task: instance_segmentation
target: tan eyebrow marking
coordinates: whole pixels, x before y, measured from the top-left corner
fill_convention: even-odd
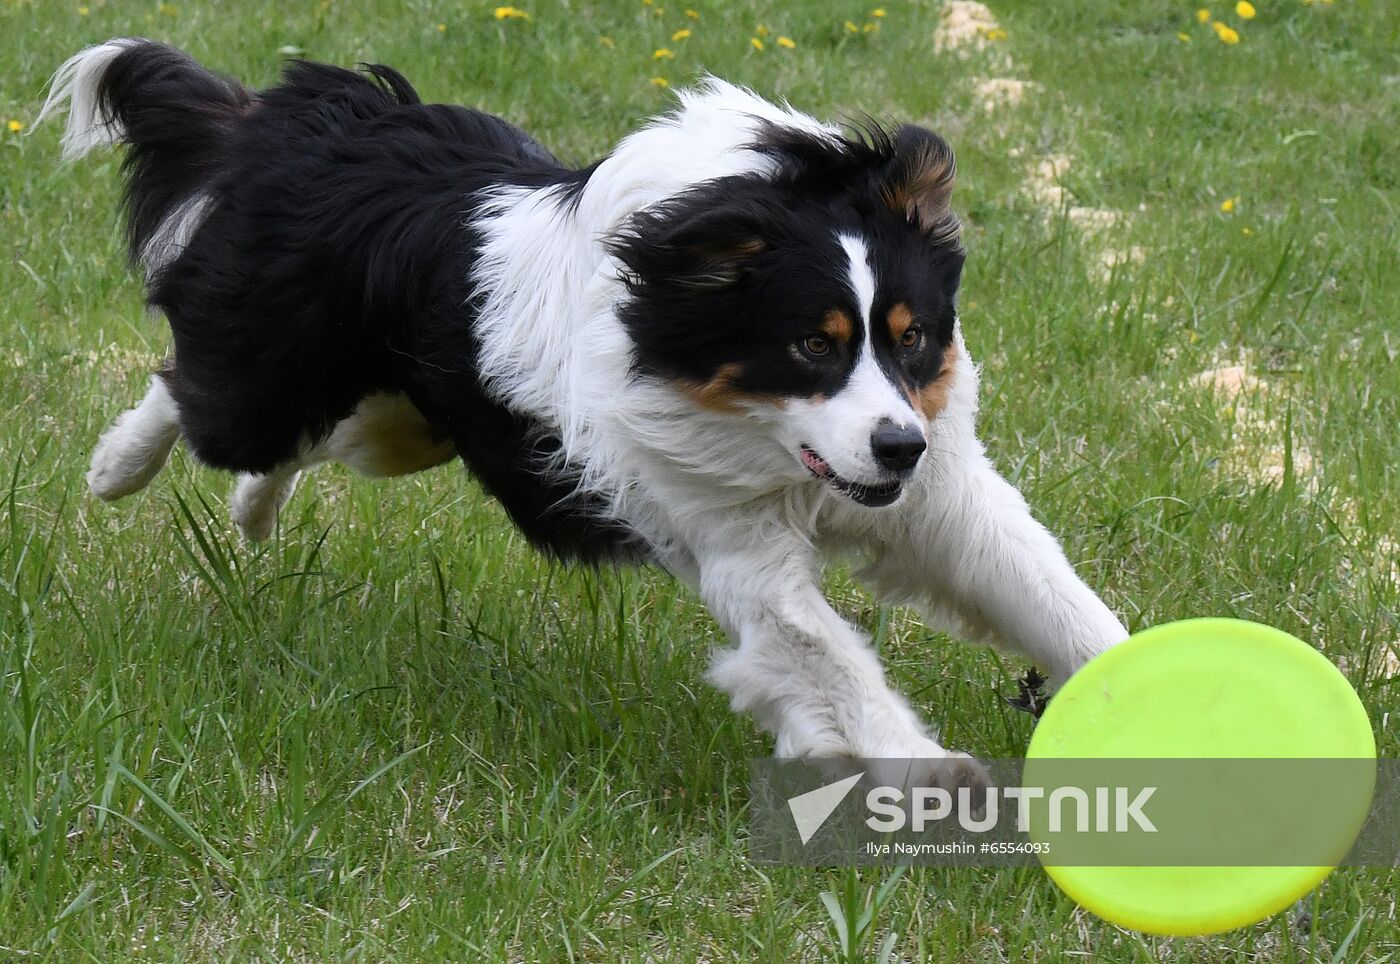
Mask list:
[[[927,421],[932,421],[939,416],[948,404],[954,373],[959,357],[957,344],[950,344],[944,351],[943,363],[937,375],[927,383],[909,392],[909,398],[912,405],[923,413]]]
[[[854,332],[854,323],[850,316],[840,309],[831,309],[823,317],[820,327],[822,331],[837,341],[848,342],[852,339]]]
[[[887,318],[887,324],[894,341],[899,342],[908,328],[914,324],[914,316],[908,306],[902,302],[894,305],[889,311]]]
[[[701,407],[713,411],[727,413],[736,413],[742,411],[741,402],[769,404],[781,408],[785,400],[777,396],[746,391],[735,387],[734,382],[744,374],[744,366],[739,363],[728,363],[720,366],[708,380],[702,382],[688,379],[680,379],[675,383]]]

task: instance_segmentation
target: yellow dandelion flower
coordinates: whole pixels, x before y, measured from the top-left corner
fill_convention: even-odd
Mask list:
[[[770,32],[766,26],[760,23],[756,26],[755,31],[756,34],[761,37],[767,37]]]
[[[1235,13],[1243,20],[1252,20],[1256,15],[1256,8],[1247,0],[1238,0],[1235,6]]]
[[[1199,334],[1195,330],[1191,330],[1188,334],[1188,343],[1193,344],[1197,343],[1200,339]]]
[[[90,13],[90,8],[87,6],[80,6],[76,9],[79,16],[88,16]]]
[[[1182,32],[1177,32],[1177,39],[1184,43],[1191,43],[1192,39],[1190,35],[1186,33]]]
[[[652,76],[649,81],[649,85],[659,88],[665,88],[670,86],[668,81],[665,77],[657,76]]]
[[[871,15],[876,18],[884,18],[886,15],[886,10],[883,8],[876,8],[871,11]]]
[[[763,51],[765,47],[764,43],[759,37],[755,36],[750,38],[750,43],[753,48],[759,51]]]
[[[615,48],[615,42],[612,37],[605,35],[601,35],[599,38],[599,43],[603,46],[610,49]]]
[[[653,5],[654,0],[642,0],[643,5],[649,7]]]
[[[1008,35],[1005,29],[998,27],[986,31],[985,36],[987,40],[993,42],[1005,40]]]
[[[688,39],[691,35],[691,31],[688,29],[680,29],[673,33],[671,37],[671,42],[679,42]]]
[[[653,52],[653,58],[657,60],[668,60],[674,58],[674,53],[670,50],[666,48],[659,48]]]
[[[531,20],[530,14],[523,10],[510,6],[503,6],[494,8],[494,15],[495,19],[503,21],[509,19]]]
[[[868,22],[862,25],[862,32],[867,34],[874,32],[879,29],[878,23]]]
[[[1255,233],[1253,229],[1245,226],[1242,230],[1242,234],[1246,237],[1252,237]]]
[[[9,132],[14,133],[20,132],[24,125],[19,120],[11,119],[6,125]]]
[[[693,9],[685,9],[685,16],[691,19],[697,20],[701,18],[699,12]]]
[[[1199,8],[1196,13],[1196,18],[1201,24],[1210,21],[1210,11],[1206,8]]]
[[[860,32],[860,28],[856,24],[849,20],[846,20],[843,25],[845,30],[849,33],[855,34]]]
[[[1217,21],[1212,25],[1220,41],[1228,45],[1234,45],[1239,43],[1241,38],[1239,33],[1231,27]]]
[[[1226,214],[1233,213],[1238,202],[1238,197],[1231,197],[1222,201],[1219,208],[1221,212]]]
[[[776,39],[776,44],[780,47],[787,49],[793,49],[796,47],[796,43],[791,38],[784,36],[778,36]]]
[[[445,33],[447,29],[446,23],[438,23],[436,26],[436,30],[440,33]]]
[[[178,11],[173,5],[162,3],[157,6],[157,12],[163,15],[173,17],[178,15]]]

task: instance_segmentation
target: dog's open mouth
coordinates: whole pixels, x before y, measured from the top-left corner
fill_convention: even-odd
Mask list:
[[[802,462],[812,474],[862,506],[881,507],[889,505],[898,499],[902,489],[903,482],[897,479],[886,483],[872,485],[854,482],[839,476],[815,450],[804,444],[800,448]]]

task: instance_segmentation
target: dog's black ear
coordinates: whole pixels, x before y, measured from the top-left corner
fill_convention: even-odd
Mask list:
[[[750,210],[725,204],[701,210],[687,204],[668,204],[638,213],[631,219],[627,228],[609,241],[609,248],[626,268],[625,282],[633,289],[676,286],[693,292],[726,288],[738,282],[744,276],[752,259],[770,249],[759,220]]]
[[[956,167],[954,154],[946,141],[931,131],[914,125],[903,125],[894,135],[893,157],[883,179],[882,194],[890,208],[916,224],[933,245],[957,245],[960,225],[950,206]]]

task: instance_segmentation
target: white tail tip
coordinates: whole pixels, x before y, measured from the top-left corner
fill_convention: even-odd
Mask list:
[[[62,63],[51,79],[48,97],[35,122],[34,127],[67,105],[69,114],[67,125],[61,140],[64,160],[80,158],[98,146],[114,143],[123,136],[123,129],[117,119],[106,116],[98,99],[98,89],[103,76],[114,59],[128,49],[144,41],[137,38],[118,38],[87,48]]]

